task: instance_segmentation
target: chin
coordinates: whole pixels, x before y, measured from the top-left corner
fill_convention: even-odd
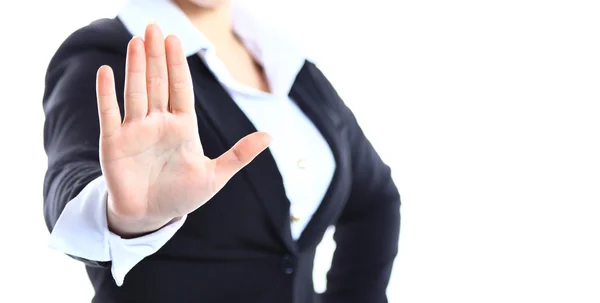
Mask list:
[[[194,4],[200,7],[210,8],[214,8],[222,6],[229,2],[229,0],[188,0],[189,2]]]

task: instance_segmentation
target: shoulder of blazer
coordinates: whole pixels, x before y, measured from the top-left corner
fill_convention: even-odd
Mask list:
[[[336,126],[341,126],[344,122],[346,107],[342,99],[337,92],[332,84],[318,67],[312,62],[307,60],[297,77],[296,84],[310,92],[316,104],[320,107]]]
[[[75,58],[80,58],[88,54],[100,54],[108,56],[121,57],[124,63],[126,58],[127,46],[132,37],[120,20],[116,18],[111,19],[103,19],[97,20],[75,31],[66,38],[59,47],[51,59],[47,67],[45,80],[46,88],[44,95],[44,100],[48,96],[67,66],[71,63],[78,64]],[[88,61],[84,57],[83,62]],[[88,62],[92,64],[97,62]]]
[[[67,37],[57,50],[53,60],[59,59],[61,57],[88,51],[103,51],[122,55],[126,55],[126,49],[128,43],[132,37],[121,21],[116,18],[111,19],[103,19],[97,20],[77,30]]]

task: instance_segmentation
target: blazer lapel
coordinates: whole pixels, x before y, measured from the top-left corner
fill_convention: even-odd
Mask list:
[[[197,106],[206,113],[205,117],[211,121],[227,149],[230,148],[242,138],[249,134],[258,131],[228,94],[204,63],[199,56],[189,56],[188,60],[193,80]],[[238,173],[243,175],[253,186],[255,193],[264,206],[288,250],[296,251],[296,246],[291,236],[289,212],[290,204],[285,192],[282,178],[270,150],[267,149],[257,157],[247,166]]]
[[[305,63],[298,76],[292,88],[290,96],[315,125],[324,137],[332,150],[336,164],[336,169],[330,185],[320,205],[298,240],[298,247],[302,249],[314,245],[316,241],[320,241],[323,233],[331,223],[339,214],[343,208],[343,204],[347,200],[351,183],[349,146],[347,142],[347,131],[339,114],[327,104],[332,102],[332,98],[338,98],[335,92],[329,93],[324,84],[317,81],[311,72],[309,63]]]

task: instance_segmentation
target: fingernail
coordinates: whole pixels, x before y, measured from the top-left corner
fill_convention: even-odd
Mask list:
[[[269,145],[273,142],[273,138],[270,134],[265,132],[265,136],[263,138],[264,142],[268,145]]]
[[[148,25],[155,24],[156,24],[156,21],[152,19],[148,21]]]

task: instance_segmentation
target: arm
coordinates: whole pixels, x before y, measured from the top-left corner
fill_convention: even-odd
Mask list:
[[[337,107],[349,128],[351,144],[353,181],[350,197],[336,225],[334,237],[336,247],[331,268],[327,276],[328,281],[327,290],[323,296],[323,303],[351,303],[356,302],[383,303],[387,302],[386,291],[390,277],[394,260],[397,254],[400,222],[400,199],[398,191],[392,179],[390,169],[381,159],[364,134],[354,116],[339,97]],[[327,85],[328,89],[335,91],[322,73],[317,73]]]
[[[177,219],[159,231],[135,239],[124,239],[109,230],[107,220],[107,190],[100,166],[99,157],[99,125],[96,101],[96,71],[101,64],[108,64],[124,75],[124,59],[115,54],[98,51],[90,51],[74,54],[67,54],[59,51],[48,70],[44,106],[46,117],[44,133],[44,143],[48,158],[48,165],[44,185],[44,214],[46,223],[51,233],[49,246],[85,263],[89,266],[99,266],[111,269],[115,281],[120,285],[128,271],[144,258],[154,253],[168,241],[184,223],[186,216]],[[117,91],[123,91],[123,79],[118,79]]]
[[[46,89],[43,102],[45,115],[44,134],[44,145],[48,158],[48,167],[45,175],[44,186],[44,217],[49,230],[53,231],[60,217],[68,203],[74,199],[94,180],[102,177],[99,159],[99,131],[95,92],[95,82],[96,70],[102,62],[119,68],[124,60],[117,55],[94,50],[83,52],[68,52],[62,49],[57,52],[51,63],[46,76]],[[96,204],[100,204],[104,194],[103,189],[94,192],[90,186],[85,200],[91,201],[96,199]],[[86,262],[90,265],[108,265],[95,262]]]
[[[93,31],[79,38],[81,43],[98,38],[106,40],[102,44],[87,48],[79,45],[62,46],[53,59],[48,70],[44,106],[46,120],[44,137],[49,166],[45,179],[44,194],[45,219],[50,230],[56,230],[61,222],[76,222],[96,226],[107,226],[121,234],[131,236],[152,233],[199,208],[223,188],[230,178],[250,162],[270,144],[270,138],[267,134],[256,132],[241,139],[228,151],[215,159],[210,159],[204,155],[198,132],[191,75],[179,40],[174,36],[164,37],[156,24],[150,24],[146,29],[145,40],[135,37],[129,41],[126,60],[121,48],[108,36]],[[103,230],[95,232],[96,237],[88,237],[108,244],[109,248],[99,259],[111,258],[114,276],[119,247],[112,247],[111,234]],[[143,237],[124,242],[134,245],[138,256],[146,256],[155,252],[161,245],[149,245]],[[94,225],[82,219],[88,206],[96,211],[97,221]],[[86,186],[102,175],[109,199],[102,198],[101,182]],[[70,240],[73,247],[82,248],[83,244],[74,242]],[[67,214],[71,220],[61,220],[62,214]],[[137,262],[124,261],[130,267]]]

